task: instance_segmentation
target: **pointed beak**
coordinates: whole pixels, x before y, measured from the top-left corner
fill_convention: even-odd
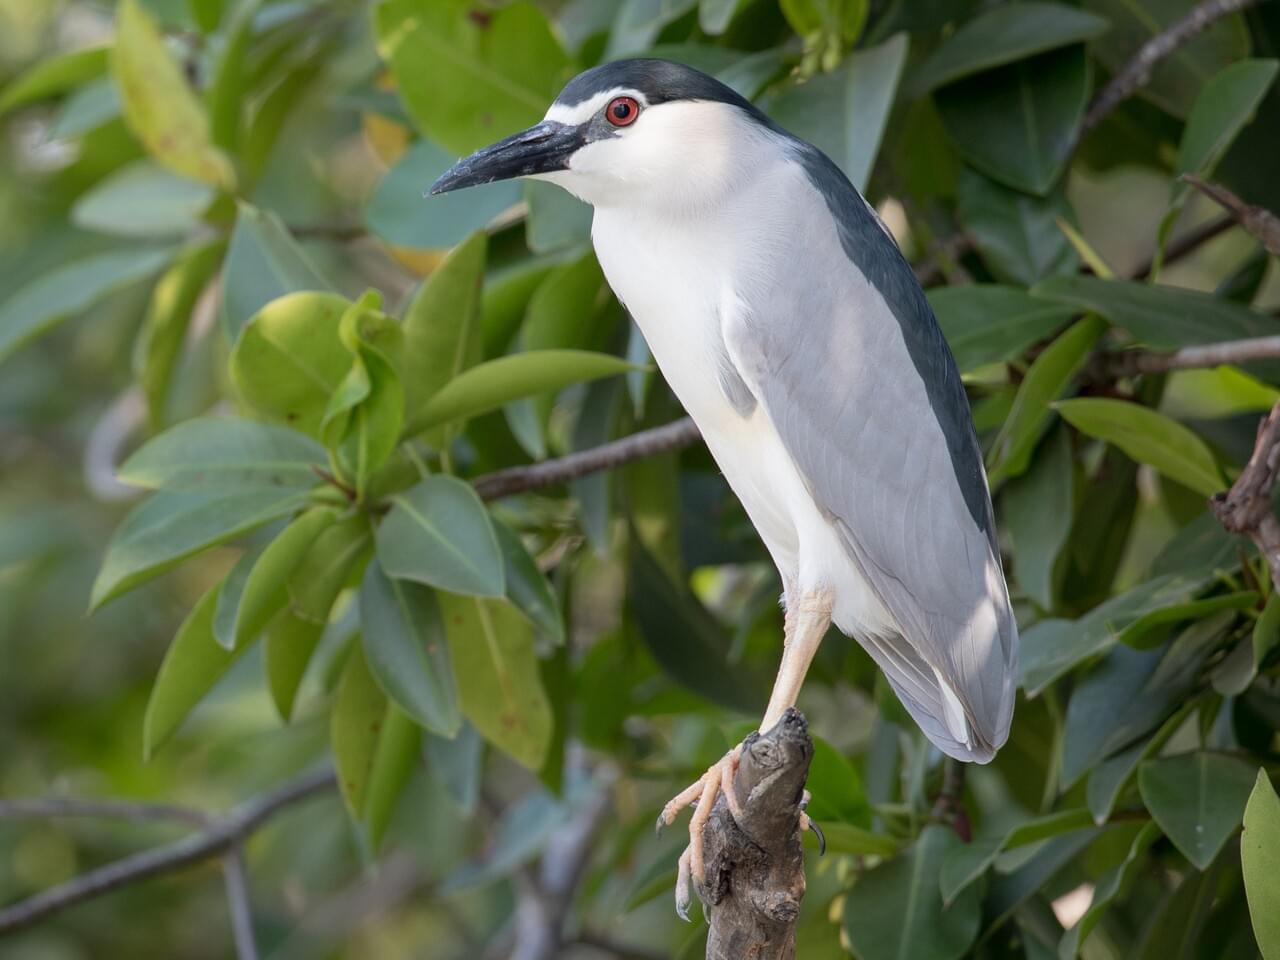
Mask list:
[[[498,181],[567,169],[569,157],[585,143],[581,128],[551,121],[543,122],[506,138],[456,162],[430,188],[429,195],[436,195],[464,188]]]

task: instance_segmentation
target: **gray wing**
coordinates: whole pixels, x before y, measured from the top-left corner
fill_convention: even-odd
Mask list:
[[[874,213],[830,161],[815,151],[800,158],[815,189],[791,222],[803,234],[771,247],[767,263],[756,264],[748,307],[724,319],[725,346],[769,416],[822,511],[833,521],[851,558],[900,628],[900,635],[859,638],[929,738],[951,757],[986,762],[1007,738],[1015,692],[1017,633],[1001,568],[989,495],[968,405],[954,361],[911,269]],[[960,710],[968,727],[956,725]]]

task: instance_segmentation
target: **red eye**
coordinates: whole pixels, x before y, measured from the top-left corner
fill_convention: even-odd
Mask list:
[[[640,113],[640,106],[634,98],[624,96],[613,99],[606,108],[605,115],[610,123],[619,127],[624,127],[633,123]]]

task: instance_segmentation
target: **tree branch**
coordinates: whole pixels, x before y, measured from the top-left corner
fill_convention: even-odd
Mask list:
[[[1263,207],[1246,203],[1233,192],[1219,184],[1207,182],[1192,174],[1184,174],[1181,179],[1211,199],[1224,209],[1250,233],[1260,241],[1269,253],[1280,256],[1280,217]]]
[[[1103,380],[1147,374],[1161,373],[1178,370],[1211,368],[1225,364],[1239,364],[1262,360],[1280,359],[1280,335],[1274,335],[1186,347],[1167,353],[1137,350],[1100,354],[1090,377]]]
[[[1157,65],[1224,17],[1256,4],[1260,0],[1203,0],[1184,17],[1145,43],[1128,63],[1116,74],[1091,104],[1081,124],[1081,135],[1094,129],[1122,103],[1135,94],[1150,81],[1153,70]]]
[[[1166,267],[1190,254],[1206,243],[1237,224],[1233,217],[1225,215],[1207,222],[1172,240],[1166,248],[1163,263]],[[1143,262],[1132,274],[1132,279],[1147,279],[1154,267],[1154,255]]]
[[[252,913],[242,849],[238,843],[223,857],[223,873],[237,960],[259,960],[253,929]]]
[[[634,460],[680,449],[693,443],[701,436],[691,418],[686,417],[666,425],[642,431],[602,445],[536,464],[497,471],[475,478],[472,482],[479,496],[486,501],[515,494],[557,485],[600,471],[614,468]]]
[[[77,817],[118,819],[132,822],[151,823],[160,820],[171,820],[197,827],[208,826],[210,817],[202,811],[176,805],[103,799],[53,796],[41,798],[0,800],[0,819],[47,819]]]
[[[0,910],[0,934],[23,928],[65,908],[133,883],[199,863],[232,851],[277,813],[334,787],[336,782],[332,769],[325,768],[301,776],[277,789],[246,801],[221,818],[211,819],[205,828],[174,842],[118,860]]]
[[[1249,536],[1267,560],[1274,586],[1280,590],[1280,522],[1272,510],[1271,497],[1280,464],[1280,402],[1260,421],[1254,451],[1244,469],[1228,492],[1215,494],[1209,501],[1210,508],[1228,532]]]

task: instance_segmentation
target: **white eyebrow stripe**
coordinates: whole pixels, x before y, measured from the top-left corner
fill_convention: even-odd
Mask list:
[[[636,91],[623,87],[615,87],[596,94],[587,100],[571,105],[553,103],[545,115],[545,120],[575,126],[584,123],[602,109],[611,100],[620,95],[631,96],[643,106],[647,105],[645,99]]]

